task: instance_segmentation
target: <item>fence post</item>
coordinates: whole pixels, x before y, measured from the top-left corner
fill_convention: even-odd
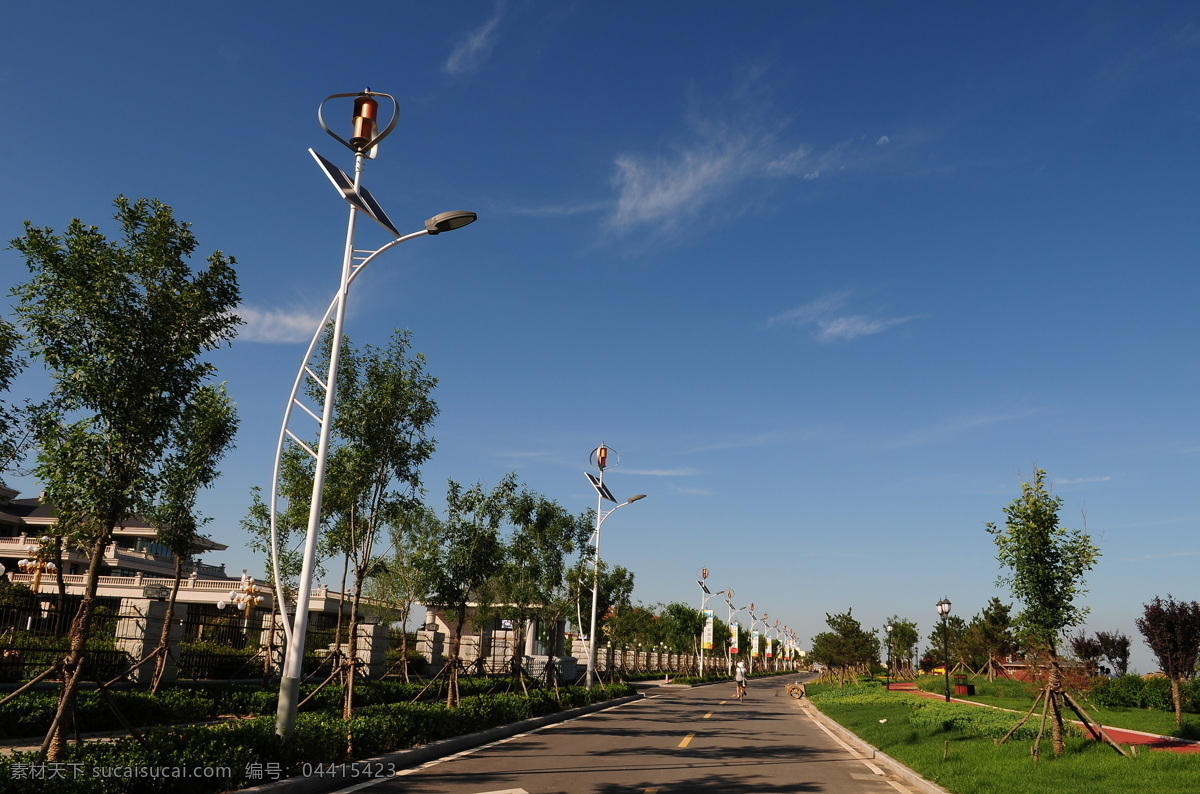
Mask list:
[[[142,660],[157,648],[167,610],[167,603],[163,600],[139,598],[122,598],[115,635],[117,649],[127,653],[137,661]],[[178,645],[182,632],[181,624],[177,623],[171,627],[170,642],[173,654],[168,656],[163,678],[167,682],[175,680],[178,674]],[[133,672],[133,681],[139,684],[149,684],[153,678],[155,665],[145,664]],[[181,605],[176,604],[177,616],[181,610]],[[186,615],[186,607],[181,611]]]

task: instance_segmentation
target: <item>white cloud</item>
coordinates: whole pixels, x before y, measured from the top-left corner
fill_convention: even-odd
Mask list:
[[[495,3],[492,16],[478,27],[473,30],[453,49],[444,66],[446,72],[455,75],[471,72],[479,68],[491,54],[496,44],[498,29],[506,8],[506,3],[499,1]]]
[[[676,486],[672,486],[672,490],[676,493],[686,495],[694,495],[705,496],[712,495],[712,491],[701,488],[688,488]]]
[[[269,309],[265,310],[242,304],[235,312],[244,322],[238,333],[238,339],[242,341],[269,343],[297,343],[311,340],[322,319],[321,315],[301,310],[291,312],[279,309]]]
[[[861,337],[880,333],[892,327],[921,318],[925,315],[911,315],[899,317],[872,316],[861,313],[844,313],[843,310],[849,302],[851,295],[849,289],[827,294],[799,307],[779,314],[767,319],[764,324],[769,327],[780,325],[813,326],[815,338],[822,342],[847,341]]]
[[[623,469],[622,474],[649,476],[677,477],[680,476],[694,476],[700,473],[697,469],[687,468],[679,469]]]
[[[865,136],[837,141],[821,152],[789,135],[790,119],[774,114],[757,83],[758,73],[723,100],[710,101],[690,111],[685,129],[675,139],[667,153],[652,154],[624,152],[614,158],[615,171],[612,182],[616,192],[615,206],[609,220],[609,227],[621,234],[643,225],[666,230],[718,201],[728,202],[740,190],[761,193],[763,184],[770,180],[789,179],[812,180],[834,174],[861,171],[877,167],[887,156],[886,147],[873,145]],[[876,144],[891,140],[883,137]]]
[[[820,341],[849,340],[879,333],[889,328],[920,317],[916,315],[894,318],[874,318],[863,315],[849,315],[826,320],[818,320],[817,325],[819,330],[817,336]]]
[[[1109,482],[1112,478],[1109,474],[1102,476],[1096,476],[1053,480],[1053,485],[1070,485],[1095,482]]]
[[[876,141],[876,145],[884,145],[890,143],[890,139],[887,135],[883,135]]]

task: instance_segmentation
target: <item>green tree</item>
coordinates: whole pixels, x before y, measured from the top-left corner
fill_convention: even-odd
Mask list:
[[[581,633],[589,630],[593,582],[598,579],[597,594],[597,618],[601,631],[607,615],[617,609],[631,604],[634,582],[634,573],[619,565],[614,566],[600,559],[597,569],[593,569],[594,556],[590,554],[580,559],[579,564],[567,575],[568,597],[575,605],[575,622]],[[594,512],[589,512],[591,517],[584,520],[594,524]]]
[[[1182,697],[1180,689],[1182,682],[1196,674],[1197,661],[1200,656],[1200,603],[1177,601],[1169,594],[1166,600],[1156,596],[1152,602],[1145,604],[1143,616],[1135,621],[1148,646],[1155,655],[1163,671],[1171,681],[1171,689],[1177,725],[1182,723]]]
[[[1012,606],[1003,604],[999,598],[993,597],[983,611],[973,617],[962,636],[961,657],[975,670],[985,670],[989,681],[993,680],[997,666],[997,660],[1012,653],[1016,647],[1012,633],[1010,613]]]
[[[366,578],[379,567],[373,551],[386,526],[397,523],[406,512],[414,508],[421,484],[420,468],[432,454],[435,444],[429,433],[439,410],[431,395],[438,381],[426,373],[424,356],[410,354],[411,334],[397,329],[384,349],[368,345],[356,350],[348,337],[343,337],[338,366],[338,388],[322,504],[325,548],[331,555],[342,555],[352,574],[348,628],[349,658],[343,660],[343,719],[352,718],[359,607]],[[332,352],[329,335],[319,356],[319,371],[327,371]],[[311,399],[324,401],[324,390],[314,385]]]
[[[364,594],[378,603],[386,604],[393,611],[391,622],[406,626],[411,615],[413,606],[426,600],[421,571],[416,567],[415,560],[421,556],[424,545],[436,536],[439,520],[434,512],[424,505],[417,505],[407,510],[397,523],[390,524],[387,528],[390,541],[389,546],[378,558],[379,562],[374,576],[367,580]],[[405,681],[409,681],[408,656],[409,648],[407,631],[402,631],[401,647],[402,673]]]
[[[671,650],[678,653],[696,653],[699,649],[697,643],[705,624],[704,615],[691,605],[683,602],[671,602],[662,607],[660,613],[663,626],[663,639]],[[714,639],[719,638],[718,629],[714,626]]]
[[[509,505],[508,520],[512,528],[503,542],[503,563],[489,587],[489,601],[495,606],[492,611],[513,621],[514,628],[511,661],[513,674],[520,677],[526,624],[535,617],[553,628],[568,608],[565,589],[572,556],[584,548],[591,531],[590,514],[573,515],[556,502],[523,486],[512,498]]]
[[[446,704],[452,707],[458,704],[458,679],[462,634],[467,622],[469,608],[474,602],[485,613],[488,605],[477,602],[503,565],[503,546],[500,533],[518,486],[515,475],[509,474],[491,491],[478,484],[466,489],[453,480],[449,481],[446,499],[447,514],[426,546],[419,550],[414,563],[422,573],[422,589],[428,594],[427,605],[441,608],[455,621],[447,663],[450,677]]]
[[[886,638],[885,653],[890,646],[890,658],[895,672],[903,671],[910,675],[915,663],[916,650],[919,639],[919,633],[915,622],[894,615],[887,620],[885,625],[892,625],[892,630],[889,634],[885,629],[884,634]]]
[[[949,664],[953,667],[957,662],[964,661],[962,640],[967,628],[967,622],[959,615],[947,615],[945,622],[945,632],[940,619],[934,626],[927,639],[930,644],[927,656],[936,666],[941,666],[949,660]]]
[[[603,624],[603,633],[607,636],[610,647],[623,648],[651,645],[658,641],[662,631],[659,616],[649,607],[639,604],[626,604],[615,606]]]
[[[989,522],[986,526],[995,541],[1000,567],[1008,571],[999,577],[998,584],[1008,584],[1011,592],[1022,608],[1016,619],[1018,638],[1028,654],[1045,654],[1049,662],[1048,684],[1039,696],[1049,700],[1049,711],[1052,718],[1052,742],[1054,755],[1059,756],[1064,750],[1061,707],[1064,701],[1082,716],[1082,711],[1063,689],[1057,649],[1064,632],[1080,624],[1088,611],[1075,600],[1085,593],[1084,576],[1096,563],[1100,552],[1085,532],[1060,526],[1058,513],[1063,501],[1049,493],[1045,470],[1035,469],[1033,482],[1021,482],[1021,495],[1004,508],[1006,519],[1003,529]]]
[[[172,429],[192,394],[209,378],[214,368],[200,357],[236,335],[238,291],[232,258],[214,252],[196,273],[187,261],[198,245],[187,224],[175,220],[170,208],[158,200],[117,198],[115,204],[123,242],[109,242],[98,229],[73,219],[62,237],[26,222],[24,235],[11,243],[24,256],[32,277],[12,290],[18,300],[16,311],[26,331],[25,348],[55,375],[47,408],[35,430],[40,451],[35,471],[56,511],[59,529],[72,545],[88,550],[90,561],[84,596],[71,630],[70,651],[64,663],[69,674],[42,752],[47,759],[59,760],[65,743],[65,715],[73,709],[84,668],[84,643],[91,621],[103,553],[115,528],[137,511],[146,509],[156,488],[157,468]]]
[[[3,474],[11,468],[23,455],[31,439],[30,424],[26,421],[21,407],[9,405],[7,401],[0,399],[0,486],[4,486]],[[15,378],[24,367],[26,362],[19,354],[21,337],[16,328],[5,319],[0,318],[0,396],[9,391]]]
[[[146,514],[157,529],[157,540],[175,555],[175,568],[158,647],[154,652],[157,658],[151,691],[158,692],[165,670],[176,601],[181,581],[184,563],[193,560],[200,537],[200,528],[210,520],[197,515],[196,504],[200,491],[211,486],[219,475],[216,465],[232,445],[238,425],[236,409],[223,384],[201,386],[193,393],[170,433],[170,445],[162,466],[157,498]]]
[[[874,633],[864,630],[859,622],[852,617],[852,609],[848,609],[846,613],[826,616],[826,621],[831,631],[821,633],[813,637],[811,655],[813,660],[832,668],[839,668],[844,671],[861,666],[867,666],[878,661],[880,648],[878,640]]]

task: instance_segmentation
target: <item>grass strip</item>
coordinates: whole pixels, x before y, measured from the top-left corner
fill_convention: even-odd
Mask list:
[[[995,746],[993,733],[1005,724],[1010,727],[1020,717],[972,706],[940,703],[908,695],[883,692],[878,685],[838,688],[832,685],[809,685],[809,698],[821,711],[881,751],[955,794],[991,794],[1001,789],[1007,794],[1096,794],[1100,792],[1130,792],[1172,794],[1196,791],[1200,773],[1200,755],[1141,750],[1133,759],[1122,758],[1109,747],[1079,736],[1068,737],[1066,754],[1054,759],[1048,738],[1043,745],[1042,758],[1036,765],[1030,755],[1031,738],[1014,738],[1003,746]]]

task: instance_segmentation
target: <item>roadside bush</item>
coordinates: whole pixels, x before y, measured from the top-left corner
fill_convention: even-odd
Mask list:
[[[133,790],[146,793],[209,794],[263,782],[251,777],[251,765],[279,764],[297,777],[302,771],[301,764],[315,765],[349,761],[344,752],[348,727],[353,735],[357,759],[524,720],[539,711],[549,713],[587,702],[599,702],[635,693],[629,685],[609,684],[586,690],[578,687],[560,688],[562,704],[547,690],[537,690],[531,698],[513,694],[464,697],[460,707],[452,710],[435,703],[412,703],[366,707],[348,723],[330,712],[297,714],[290,758],[285,758],[276,734],[273,716],[218,724],[152,728],[144,734],[145,747],[131,738],[67,746],[62,768],[90,771],[92,767],[227,767],[233,776],[218,778],[138,778],[136,789],[129,789],[129,779],[84,777],[36,780],[38,794],[76,792],[111,794]],[[29,790],[31,783],[26,777],[38,754],[18,752],[0,759],[0,792]]]

